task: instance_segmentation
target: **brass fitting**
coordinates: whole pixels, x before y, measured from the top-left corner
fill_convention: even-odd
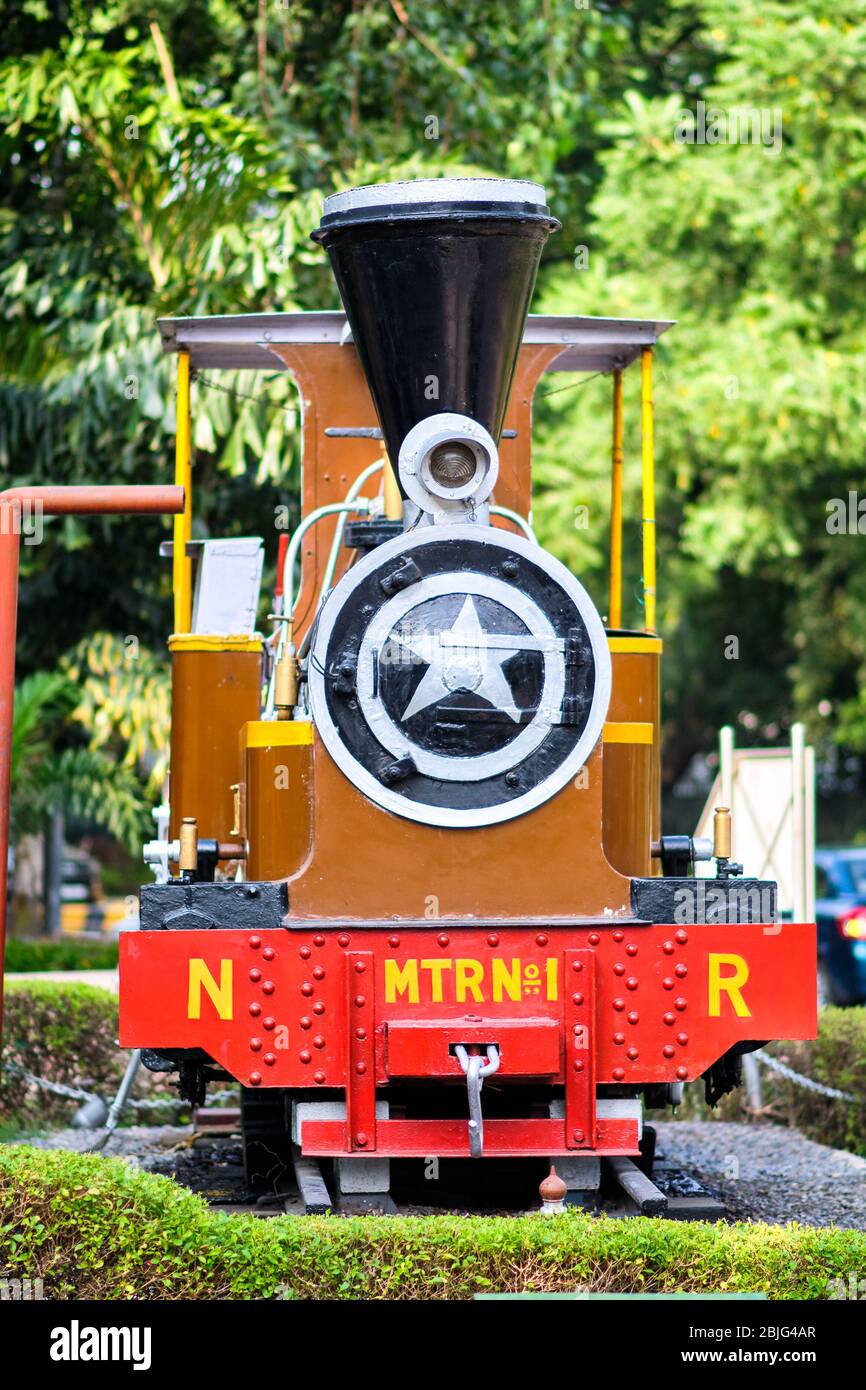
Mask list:
[[[196,873],[198,866],[198,831],[196,817],[182,818],[179,834],[179,856],[178,865],[180,873],[187,872]]]
[[[714,837],[713,856],[717,859],[730,860],[732,852],[731,811],[726,807],[716,807],[713,821]]]
[[[290,622],[287,626],[282,653],[277,663],[275,672],[274,701],[278,719],[287,720],[292,717],[292,712],[297,702],[298,688],[298,664],[293,641],[292,626]]]
[[[246,837],[246,782],[231,785],[233,797],[233,824],[230,834],[242,840]]]

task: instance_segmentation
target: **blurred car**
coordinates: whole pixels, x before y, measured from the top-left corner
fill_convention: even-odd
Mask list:
[[[90,936],[116,935],[120,930],[136,928],[138,924],[137,906],[135,898],[107,897],[103,892],[98,861],[81,851],[66,849],[61,864],[61,931],[66,934]]]
[[[843,1005],[856,1005],[866,1003],[866,848],[817,849],[815,857],[816,877],[816,918],[818,930],[818,965],[819,997],[821,1002]]]

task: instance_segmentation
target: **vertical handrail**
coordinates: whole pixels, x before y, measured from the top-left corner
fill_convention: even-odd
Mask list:
[[[623,391],[622,370],[616,369],[613,374],[612,409],[612,451],[610,541],[610,582],[608,624],[611,629],[619,629],[622,625],[622,535],[623,513]]]
[[[641,417],[643,581],[645,616],[645,631],[656,632],[656,533],[653,417],[652,348],[644,347],[641,353]]]
[[[175,518],[173,540],[173,571],[174,633],[187,633],[191,630],[192,616],[192,562],[188,552],[188,544],[192,536],[192,463],[190,385],[190,357],[188,351],[180,350],[177,359],[177,414],[175,456],[175,484],[184,489],[185,501],[183,512]]]
[[[181,488],[160,486],[54,487],[14,488],[0,494],[0,1042],[2,1038],[2,986],[7,915],[11,772],[17,621],[18,580],[22,510],[33,507],[38,521],[43,515],[98,514],[177,514],[184,509],[184,494]]]

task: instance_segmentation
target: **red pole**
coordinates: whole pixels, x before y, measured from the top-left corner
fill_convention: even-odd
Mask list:
[[[169,486],[48,487],[16,487],[0,494],[0,1043],[2,1039],[2,983],[7,911],[12,724],[14,696],[18,582],[22,506],[35,509],[37,515],[88,514],[176,514],[182,512],[184,504],[184,488]]]

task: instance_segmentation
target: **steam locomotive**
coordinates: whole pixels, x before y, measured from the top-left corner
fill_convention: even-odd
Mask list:
[[[171,545],[175,603],[170,798],[145,854],[156,880],[141,887],[140,928],[121,939],[120,1040],[154,1070],[177,1073],[183,1095],[200,1102],[211,1079],[229,1076],[241,1084],[245,1160],[251,1180],[269,1184],[288,1163],[324,1163],[338,1193],[388,1193],[392,1161],[533,1159],[553,1162],[568,1191],[584,1201],[599,1189],[600,1158],[639,1159],[645,1107],[679,1103],[684,1083],[703,1078],[710,1103],[737,1083],[740,1055],[767,1039],[815,1036],[815,928],[776,920],[774,885],[744,878],[732,856],[730,814],[720,807],[714,844],[662,833],[660,821],[660,638],[655,629],[652,359],[666,321],[528,316],[542,246],[559,227],[537,183],[448,178],[354,188],[327,198],[315,239],[327,252],[346,312],[161,320],[162,345],[178,360],[177,483],[187,491]],[[265,635],[258,630],[264,540],[193,538],[190,389],[200,371],[266,369],[292,373],[303,404],[302,522],[278,540],[279,578]],[[530,508],[532,397],[546,372],[609,372],[612,383],[611,587],[605,622],[581,583],[534,539]],[[639,363],[642,434],[643,627],[622,626],[623,380]],[[711,887],[693,875],[715,860]]]

